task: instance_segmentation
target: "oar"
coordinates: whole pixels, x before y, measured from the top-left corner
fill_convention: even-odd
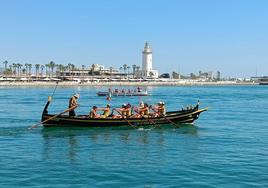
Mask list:
[[[160,117],[162,117],[167,121],[173,125],[174,125],[177,129],[178,125],[169,119],[164,115],[160,115]],[[153,108],[151,108],[153,111],[157,113]]]
[[[77,106],[74,106],[70,108],[69,108],[62,112],[47,119],[43,121],[33,125],[29,128],[27,129],[32,129],[37,127],[37,126],[42,124],[57,117],[66,113],[72,110],[73,110],[79,106],[80,105],[75,105]]]
[[[177,128],[178,126],[179,125],[175,123],[169,119],[164,115],[161,115],[161,117],[165,117],[163,118],[172,124]]]
[[[116,109],[112,109],[118,112],[120,116],[121,115],[125,121],[127,121],[128,124],[132,127],[136,129],[136,126],[130,123],[125,116],[123,116],[121,112]]]
[[[150,122],[156,126],[160,128],[160,125],[157,124],[152,120],[148,117],[148,118],[143,115],[140,114],[143,118],[148,120]],[[138,114],[140,112],[137,111],[133,108],[134,111]]]

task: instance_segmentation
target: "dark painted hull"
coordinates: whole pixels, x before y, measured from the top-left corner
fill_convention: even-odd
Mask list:
[[[170,124],[170,123],[174,125],[175,122],[176,124],[183,123],[191,123],[198,119],[200,114],[201,113],[207,110],[207,108],[203,109],[198,109],[198,104],[194,109],[188,110],[176,111],[172,112],[168,112],[165,117],[143,118],[131,118],[123,119],[125,118],[120,119],[104,118],[97,118],[93,119],[86,116],[82,116],[70,117],[66,115],[62,115],[54,118],[44,123],[44,127],[106,127],[129,126],[142,126],[151,125]],[[55,116],[55,114],[51,114],[43,113],[42,120],[43,121],[44,121],[53,116]],[[45,112],[46,108],[44,111]]]

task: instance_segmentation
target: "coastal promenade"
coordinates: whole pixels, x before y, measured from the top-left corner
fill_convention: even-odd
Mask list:
[[[125,82],[127,81],[122,82],[118,81],[114,82],[79,82],[63,81],[57,83],[61,86],[196,86],[215,86],[236,85],[258,85],[258,83],[252,82],[246,82],[226,81],[208,82],[204,82],[189,80],[179,80],[177,81],[151,81],[147,82],[143,81],[139,82]],[[10,82],[6,81],[2,81],[1,83],[0,81],[0,86],[47,86],[54,85],[58,82],[52,81],[49,82],[33,81],[24,82],[20,81],[12,81]]]

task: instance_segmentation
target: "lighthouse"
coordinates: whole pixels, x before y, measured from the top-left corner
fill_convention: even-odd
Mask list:
[[[145,44],[144,50],[142,52],[142,70],[144,71],[148,71],[152,70],[152,51],[147,41]]]
[[[146,78],[149,77],[154,78],[158,78],[158,72],[157,70],[153,70],[152,61],[152,49],[150,47],[148,42],[146,42],[144,48],[144,50],[142,52],[142,65],[141,76]]]

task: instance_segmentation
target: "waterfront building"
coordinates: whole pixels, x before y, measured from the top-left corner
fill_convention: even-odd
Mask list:
[[[137,76],[137,77],[150,78],[158,78],[159,72],[158,74],[158,70],[154,70],[153,67],[152,53],[152,49],[150,47],[148,42],[146,42],[145,45],[144,50],[142,52],[142,70],[136,72]]]

